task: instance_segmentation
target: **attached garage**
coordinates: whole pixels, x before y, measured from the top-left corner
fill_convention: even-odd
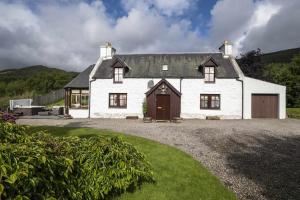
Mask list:
[[[247,77],[244,77],[243,80],[244,87],[243,100],[243,113],[244,119],[259,118],[269,118],[286,119],[286,87],[284,86],[259,80]]]
[[[252,118],[278,118],[279,114],[278,113],[279,109],[278,98],[278,94],[252,94],[251,107]]]

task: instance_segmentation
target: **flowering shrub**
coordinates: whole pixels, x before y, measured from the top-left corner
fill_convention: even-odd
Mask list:
[[[90,199],[108,199],[130,189],[134,188],[144,182],[153,182],[153,175],[149,163],[145,160],[144,156],[140,153],[130,144],[123,141],[117,137],[106,137],[100,136],[88,138],[70,137],[54,137],[44,132],[30,133],[26,127],[10,123],[0,123],[0,199]]]
[[[16,119],[16,117],[8,113],[4,112],[0,112],[0,122],[6,122],[15,123]]]

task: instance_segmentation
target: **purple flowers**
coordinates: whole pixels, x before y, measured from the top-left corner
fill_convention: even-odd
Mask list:
[[[8,113],[4,112],[0,112],[0,122],[4,122],[15,123],[16,119],[16,117]]]

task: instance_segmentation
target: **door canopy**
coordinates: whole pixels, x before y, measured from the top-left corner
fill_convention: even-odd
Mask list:
[[[176,94],[177,96],[181,96],[181,93],[169,83],[166,79],[163,79],[161,80],[153,87],[147,92],[146,91],[146,96],[148,96],[155,91],[156,94],[170,94],[170,92],[172,92]]]

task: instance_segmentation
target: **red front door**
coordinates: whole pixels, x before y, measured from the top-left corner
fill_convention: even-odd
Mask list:
[[[157,95],[156,98],[156,120],[170,120],[170,95]]]

